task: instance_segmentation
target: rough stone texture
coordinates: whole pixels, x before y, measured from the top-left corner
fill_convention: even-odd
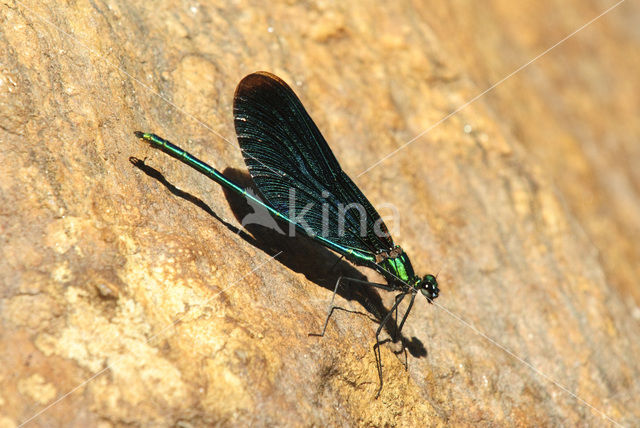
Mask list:
[[[640,120],[640,31],[640,7],[629,0],[365,174],[358,174],[614,4],[606,1],[465,2],[280,2],[265,8],[262,2],[43,2],[7,0],[0,5],[0,345],[0,428],[29,423],[38,426],[360,425],[364,426],[593,424],[639,424],[640,250]],[[327,138],[343,166],[377,207],[391,202],[401,214],[396,235],[420,273],[439,271],[442,294],[434,307],[419,299],[402,333],[408,352],[408,372],[398,343],[382,346],[385,386],[378,400],[376,367],[372,349],[376,320],[389,308],[394,296],[355,287],[340,294],[337,303],[357,314],[337,310],[323,339],[307,335],[320,329],[335,280],[341,273],[380,281],[376,274],[339,261],[333,254],[304,239],[286,238],[260,228],[236,229],[249,208],[204,177],[136,140],[133,130],[149,130],[165,136],[244,183],[249,184],[233,129],[231,109],[234,87],[245,74],[260,69],[272,71],[291,83]]]

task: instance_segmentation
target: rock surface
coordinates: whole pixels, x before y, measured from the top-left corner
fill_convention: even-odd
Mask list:
[[[48,2],[6,0],[0,7],[0,320],[0,427],[32,426],[253,426],[588,425],[639,424],[640,280],[640,150],[639,5],[624,2],[512,76],[515,71],[615,4],[611,2],[443,2],[281,2],[266,7],[260,2]],[[246,185],[250,184],[234,134],[231,108],[235,84],[254,70],[269,70],[291,83],[345,168],[376,207],[392,204],[401,217],[391,226],[419,273],[438,272],[442,294],[434,306],[419,298],[403,331],[408,370],[399,343],[382,345],[385,385],[379,398],[373,346],[377,319],[388,311],[394,296],[355,286],[340,293],[336,302],[346,310],[334,313],[324,338],[307,335],[320,330],[335,281],[340,274],[382,281],[374,272],[356,268],[304,238],[288,238],[256,226],[240,227],[250,208],[201,175],[134,138],[133,130],[153,131],[177,143]]]

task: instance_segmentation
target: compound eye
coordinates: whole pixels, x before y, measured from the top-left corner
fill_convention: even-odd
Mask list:
[[[427,274],[423,279],[421,291],[424,296],[430,301],[438,297],[439,291],[437,281],[434,275]]]

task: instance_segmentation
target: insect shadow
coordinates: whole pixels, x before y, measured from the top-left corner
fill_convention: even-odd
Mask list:
[[[254,222],[246,222],[247,217],[253,215],[253,209],[242,196],[223,188],[225,196],[236,219],[241,223],[246,223],[243,230],[227,222],[218,215],[201,199],[176,187],[165,178],[163,174],[136,157],[130,157],[129,161],[137,168],[166,187],[172,194],[189,202],[206,212],[234,233],[253,246],[270,255],[282,252],[275,260],[290,269],[305,276],[308,280],[333,292],[337,279],[341,276],[366,281],[366,277],[350,263],[340,258],[332,252],[300,233],[293,236],[288,236],[289,224],[271,216],[273,223],[267,226]],[[388,312],[379,295],[373,288],[365,285],[344,283],[338,290],[338,294],[346,300],[358,302],[370,314],[338,308],[347,311],[369,316],[371,320],[379,323]],[[427,351],[422,342],[415,337],[410,339],[398,334],[397,322],[387,322],[385,329],[390,337],[396,337],[402,341],[403,347],[414,357],[419,358],[427,355]],[[226,168],[223,172],[229,179],[259,195],[248,173],[232,168]],[[380,342],[386,343],[389,339]]]

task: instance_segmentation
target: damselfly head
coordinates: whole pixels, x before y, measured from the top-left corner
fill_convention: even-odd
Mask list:
[[[438,297],[439,291],[438,285],[436,277],[430,274],[426,274],[423,278],[416,286],[427,299],[431,303],[434,299]]]

